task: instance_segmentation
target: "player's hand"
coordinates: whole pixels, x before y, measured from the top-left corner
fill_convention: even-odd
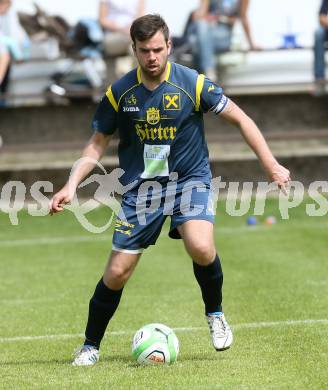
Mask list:
[[[277,163],[269,170],[268,174],[271,181],[276,183],[286,196],[288,195],[287,189],[288,189],[289,182],[291,181],[290,172],[290,171],[281,165]]]
[[[63,211],[65,205],[70,203],[74,195],[74,193],[70,190],[68,186],[64,186],[60,191],[55,194],[51,200],[50,199],[49,206],[50,214],[52,215],[59,212]]]

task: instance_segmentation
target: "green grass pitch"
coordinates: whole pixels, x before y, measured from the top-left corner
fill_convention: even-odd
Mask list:
[[[224,292],[224,307],[227,318],[234,331],[234,344],[230,350],[218,353],[211,346],[199,290],[192,273],[191,263],[183,248],[182,242],[168,239],[166,224],[156,246],[146,251],[124,292],[120,307],[110,325],[102,345],[100,362],[93,368],[71,367],[72,351],[82,343],[89,299],[102,272],[111,245],[111,231],[96,236],[85,231],[69,211],[53,217],[32,217],[23,212],[19,214],[19,226],[11,226],[7,215],[0,213],[0,265],[1,273],[0,296],[1,310],[0,333],[0,390],[39,389],[241,389],[328,389],[328,281],[327,244],[328,217],[306,217],[304,204],[293,211],[290,221],[280,221],[275,200],[270,200],[266,210],[266,215],[277,215],[277,225],[246,227],[246,217],[231,217],[219,210],[215,231],[217,245],[223,264],[225,277]],[[167,367],[140,367],[131,358],[131,342],[134,332],[143,325],[152,322],[160,322],[174,328],[180,341],[181,351],[177,363]],[[90,218],[99,225],[106,222],[107,210],[97,209]]]

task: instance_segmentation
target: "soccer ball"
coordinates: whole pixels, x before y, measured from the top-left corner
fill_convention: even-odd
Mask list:
[[[173,330],[167,326],[162,324],[155,323],[142,326],[135,334],[132,343],[132,353],[135,360],[140,364],[148,365],[153,364],[168,364],[173,363],[176,361],[179,351],[179,342]]]

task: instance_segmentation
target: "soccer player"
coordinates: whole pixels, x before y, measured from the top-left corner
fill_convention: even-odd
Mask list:
[[[223,275],[220,261],[215,247],[213,230],[214,212],[209,205],[211,175],[207,147],[204,135],[203,112],[211,111],[231,123],[239,126],[242,135],[257,155],[269,178],[283,188],[290,179],[289,171],[276,161],[255,123],[234,103],[224,95],[222,89],[204,76],[191,69],[168,61],[171,48],[168,26],[160,16],[150,14],[134,20],[130,31],[134,50],[139,66],[111,85],[97,108],[93,122],[94,133],[81,155],[98,161],[104,154],[113,133],[119,131],[119,156],[120,166],[125,172],[121,179],[122,185],[135,184],[122,197],[122,215],[118,215],[113,236],[112,251],[102,277],[98,283],[90,302],[84,344],[76,354],[73,365],[80,366],[95,364],[99,359],[99,347],[108,324],[118,307],[124,286],[131,275],[144,249],[156,242],[166,217],[163,204],[169,181],[176,177],[175,199],[171,212],[171,225],[169,235],[173,238],[182,238],[187,252],[191,256],[195,276],[200,288],[205,307],[205,312],[214,347],[218,351],[225,350],[232,344],[233,336],[222,309],[222,293]],[[77,165],[67,184],[50,201],[51,214],[64,210],[64,205],[70,202],[78,185],[91,171],[95,164],[91,163]],[[148,179],[161,184],[159,193],[160,207],[146,214],[146,223],[140,223],[137,210],[138,199],[142,198],[139,191]],[[202,188],[193,188],[195,181],[202,184]],[[147,192],[144,197],[151,202]],[[193,212],[186,212],[185,208]]]

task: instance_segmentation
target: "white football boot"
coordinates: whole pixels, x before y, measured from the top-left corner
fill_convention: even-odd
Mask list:
[[[88,345],[84,345],[80,348],[74,353],[75,357],[72,363],[73,366],[91,366],[98,362],[99,358],[99,350],[97,349],[93,346]]]
[[[231,345],[233,341],[233,337],[232,332],[227,322],[223,313],[218,314],[208,315],[206,317],[209,327],[211,335],[214,348],[218,351],[222,351],[228,349]]]

